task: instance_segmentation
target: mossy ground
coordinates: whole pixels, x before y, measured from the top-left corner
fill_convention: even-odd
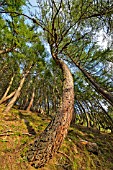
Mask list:
[[[59,151],[49,163],[44,167],[39,170],[113,170],[113,135],[109,133],[103,133],[93,129],[77,125],[69,128],[68,134]],[[30,166],[25,157],[25,153],[28,148],[29,144],[42,132],[51,119],[46,116],[39,116],[35,113],[17,110],[13,109],[6,115],[3,114],[2,111],[4,108],[3,104],[0,108],[0,170],[34,170],[34,168]],[[84,144],[81,143],[82,140],[98,143],[99,151],[98,156],[88,151],[87,150]]]

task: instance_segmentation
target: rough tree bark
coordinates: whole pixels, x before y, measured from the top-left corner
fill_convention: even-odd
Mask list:
[[[57,64],[62,70],[64,79],[63,84],[63,93],[61,105],[59,109],[59,111],[50,123],[46,128],[39,136],[35,141],[30,147],[30,148],[26,154],[27,154],[28,161],[32,163],[30,164],[36,168],[38,168],[44,166],[53,156],[58,150],[60,147],[67,133],[68,128],[70,125],[71,120],[74,109],[74,86],[72,74],[67,66],[62,60],[59,59],[58,60],[54,54],[53,57]]]

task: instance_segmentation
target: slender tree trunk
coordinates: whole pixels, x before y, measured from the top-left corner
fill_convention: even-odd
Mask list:
[[[26,110],[29,111],[30,111],[30,109],[33,104],[34,99],[35,95],[35,88],[33,88],[33,90],[32,94],[31,99],[28,106]]]
[[[74,61],[73,61],[75,64],[82,72],[92,84],[99,93],[113,106],[113,95],[102,87],[97,83],[96,83],[94,79],[91,75],[91,74],[86,71],[81,65]]]
[[[25,111],[28,105],[28,95],[27,93],[26,100],[24,100],[24,105],[22,107]]]
[[[5,99],[1,101],[3,102],[0,103],[1,104],[5,102],[13,97],[16,91],[13,91],[13,92],[9,94],[9,95],[4,98]]]
[[[90,127],[90,120],[88,112],[87,114],[88,110],[87,112],[83,106],[83,104],[79,101],[81,107],[85,115],[87,124],[87,127]]]
[[[79,124],[82,125],[85,123],[84,113],[82,107],[81,109],[81,105],[78,99],[76,98],[77,105],[79,106],[77,110],[79,110],[79,115],[78,113],[79,117]]]
[[[71,73],[69,69],[65,63],[61,60],[58,59],[57,60],[55,55],[53,55],[54,59],[59,67],[62,69],[63,74],[64,78],[63,87],[63,93],[61,105],[59,111],[50,123],[46,128],[30,147],[29,152],[28,150],[27,155],[28,161],[30,161],[32,166],[33,166],[36,168],[38,168],[44,166],[46,162],[48,162],[58,150],[60,147],[67,133],[68,128],[70,125],[71,120],[74,109],[74,87],[73,78]]]
[[[53,86],[52,92],[53,96],[52,97],[52,109],[55,113],[57,110],[57,109],[56,106],[57,108],[56,103],[56,95],[54,91],[54,87]]]
[[[45,111],[47,114],[48,116],[49,114],[49,97],[48,92],[46,92],[45,101]]]
[[[13,82],[14,76],[14,74],[11,78],[9,85],[6,90],[1,100],[0,99],[0,104],[4,101],[10,89]]]
[[[29,73],[32,66],[29,67],[29,68],[23,76],[21,80],[20,81],[19,87],[17,89],[12,99],[8,104],[4,111],[2,112],[6,113],[10,111],[10,110],[13,106],[17,99],[20,95],[21,90],[23,86],[24,82],[26,78]]]
[[[109,128],[111,131],[112,134],[113,132],[113,119],[112,118],[103,107],[99,101],[97,102],[99,102],[99,106],[105,114],[107,119],[108,119],[109,123]]]
[[[50,111],[49,102],[49,94],[47,97],[47,113],[49,116]]]

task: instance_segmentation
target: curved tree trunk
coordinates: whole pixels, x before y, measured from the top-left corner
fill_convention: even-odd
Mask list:
[[[17,99],[20,95],[20,92],[23,86],[25,79],[25,77],[23,77],[20,82],[18,89],[16,90],[14,95],[10,102],[9,102],[7,106],[3,112],[6,113],[10,111],[10,110],[13,106]]]
[[[20,95],[20,93],[26,78],[29,73],[32,66],[32,64],[28,69],[27,71],[26,69],[26,73],[25,73],[20,81],[20,82],[19,86],[15,92],[14,96],[13,97],[10,102],[9,102],[7,106],[3,112],[6,113],[10,111],[10,110],[13,106],[17,99]]]
[[[61,105],[59,109],[59,111],[54,118],[46,128],[36,140],[35,140],[34,144],[32,144],[27,154],[28,161],[32,163],[30,164],[36,168],[38,168],[44,166],[46,162],[48,162],[58,150],[60,147],[67,133],[68,128],[70,125],[71,120],[74,109],[74,86],[72,74],[67,66],[62,60],[56,59],[55,55],[53,55],[53,57],[57,64],[62,70],[64,78],[63,85],[63,93]]]
[[[5,103],[5,102],[13,97],[16,91],[16,90],[12,92],[10,94],[4,98],[0,104]]]
[[[80,69],[85,76],[86,78],[87,76],[87,78],[92,84],[99,93],[113,106],[113,95],[102,87],[97,83],[96,84],[95,80],[91,75],[91,74],[86,71],[81,65],[74,61],[73,61],[76,66]]]
[[[33,104],[34,99],[35,95],[35,88],[33,88],[33,90],[32,94],[31,99],[28,106],[26,110],[29,111],[30,111],[31,107]]]
[[[9,81],[9,85],[6,90],[1,100],[0,99],[0,104],[2,104],[7,96],[8,93],[10,89],[13,82],[14,76],[15,76],[14,74],[11,78],[10,83]]]
[[[88,112],[88,110],[86,111],[81,101],[79,101],[79,103],[85,115],[86,120],[87,124],[87,127],[90,127],[90,120]]]

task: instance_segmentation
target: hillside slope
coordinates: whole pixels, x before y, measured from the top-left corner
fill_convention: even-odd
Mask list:
[[[113,170],[113,134],[103,133],[96,130],[78,125],[69,128],[68,134],[59,151],[54,157],[45,167],[39,169],[41,170]],[[34,170],[27,161],[25,156],[25,152],[26,152],[29,145],[44,129],[51,120],[45,115],[37,115],[37,113],[28,112],[14,109],[10,110],[12,111],[6,115],[3,114],[2,111],[4,108],[4,106],[0,106],[0,170]]]

